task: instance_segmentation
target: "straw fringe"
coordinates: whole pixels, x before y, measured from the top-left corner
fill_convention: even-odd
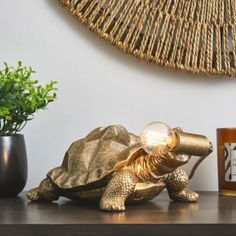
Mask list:
[[[124,51],[145,60],[169,67],[194,73],[213,74],[235,76],[236,72],[236,0],[58,0],[60,4],[75,15],[80,21],[88,26],[93,31],[97,32],[100,36]]]

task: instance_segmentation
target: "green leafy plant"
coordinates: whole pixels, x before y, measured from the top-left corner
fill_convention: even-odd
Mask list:
[[[52,81],[44,86],[39,85],[37,80],[33,80],[31,77],[36,72],[30,67],[23,66],[21,62],[19,62],[16,68],[7,66],[7,63],[4,63],[5,67],[4,69],[0,71],[0,136],[9,135],[18,133],[22,130],[28,121],[33,119],[33,115],[37,110],[46,108],[49,102],[53,102],[56,98],[56,92],[57,88],[55,88],[56,81]]]

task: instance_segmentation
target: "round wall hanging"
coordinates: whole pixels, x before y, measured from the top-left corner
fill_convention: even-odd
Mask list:
[[[185,71],[195,73],[226,75],[235,76],[236,72],[236,0],[58,0],[62,6],[66,8],[91,30],[97,32],[100,36],[124,51],[147,61],[156,63],[160,65]]]

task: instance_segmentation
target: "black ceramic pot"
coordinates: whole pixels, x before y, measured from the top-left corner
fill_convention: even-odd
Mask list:
[[[27,157],[24,136],[20,134],[9,136],[0,136],[0,197],[13,197],[18,195],[23,189],[26,183],[27,179]]]

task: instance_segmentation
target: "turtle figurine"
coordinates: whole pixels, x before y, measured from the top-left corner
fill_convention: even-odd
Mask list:
[[[55,168],[48,172],[47,177],[41,182],[39,186],[27,192],[27,197],[33,201],[55,201],[61,196],[74,200],[85,200],[99,202],[100,209],[110,211],[125,211],[125,204],[144,202],[154,198],[166,188],[171,200],[191,202],[198,200],[198,194],[188,189],[187,187],[189,179],[186,173],[178,167],[183,165],[188,162],[190,156],[185,154],[176,154],[166,149],[161,150],[158,155],[150,155],[143,147],[140,136],[129,133],[122,125],[113,125],[106,127],[100,127],[95,129],[84,138],[72,143],[65,155],[61,166]]]

